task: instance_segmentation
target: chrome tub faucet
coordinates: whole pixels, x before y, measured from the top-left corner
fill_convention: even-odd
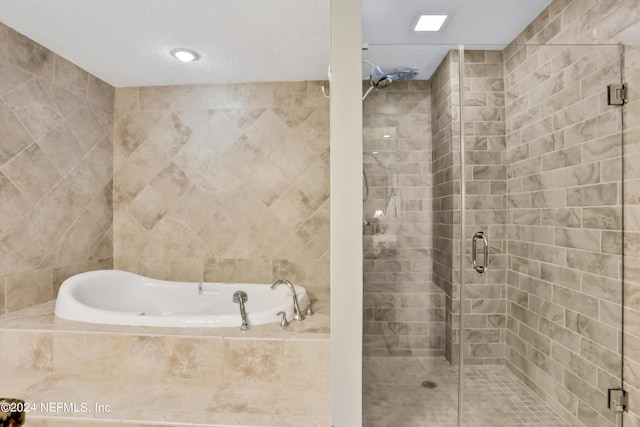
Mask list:
[[[288,286],[291,290],[293,298],[294,311],[293,320],[304,320],[304,315],[300,309],[296,293],[294,286],[290,281],[281,279],[277,281],[271,285],[271,289],[273,290],[277,289],[280,284],[284,284]]]

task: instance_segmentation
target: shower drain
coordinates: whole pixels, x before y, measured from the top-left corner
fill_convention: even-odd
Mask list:
[[[422,387],[429,389],[434,389],[437,387],[437,383],[436,383],[432,381],[424,381],[421,383]]]

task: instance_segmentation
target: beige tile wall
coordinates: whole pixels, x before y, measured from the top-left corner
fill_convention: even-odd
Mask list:
[[[506,301],[505,208],[506,179],[504,123],[504,89],[501,52],[483,51],[466,51],[465,56],[465,111],[466,201],[466,265],[471,266],[471,238],[476,231],[485,231],[490,243],[489,270],[481,275],[470,268],[465,271],[465,302],[466,324],[464,354],[468,364],[504,364],[505,346]],[[433,164],[434,176],[434,282],[447,292],[447,314],[446,357],[450,361],[457,364],[459,347],[460,308],[459,289],[460,208],[459,69],[459,52],[451,51],[443,61],[432,78],[434,138]],[[482,262],[481,245],[478,245],[479,262]]]
[[[110,268],[112,261],[112,148],[113,88],[57,55],[0,23],[0,315],[55,298],[60,283],[69,275],[97,268]]]
[[[116,90],[114,152],[114,263],[117,268],[167,280],[269,283],[282,277],[315,290],[316,298],[326,301],[329,287],[329,119],[328,102],[320,91],[321,82],[293,82],[170,87],[123,88]]]
[[[84,426],[102,425],[96,419],[108,419],[110,425],[119,425],[119,420],[127,420],[124,424],[151,426],[152,419],[169,426],[168,420],[184,424],[185,415],[192,417],[191,426],[197,417],[203,425],[268,425],[327,425],[330,409],[330,339],[326,333],[304,334],[289,334],[275,327],[269,331],[263,330],[264,337],[256,336],[253,329],[248,333],[254,336],[236,336],[227,328],[219,328],[218,335],[195,330],[191,336],[172,335],[174,331],[164,328],[149,328],[144,332],[130,330],[123,333],[82,331],[14,329],[0,328],[0,374],[10,380],[2,384],[2,392],[21,397],[30,402],[67,401],[93,402],[110,405],[110,411],[97,414],[92,411],[85,413],[55,413],[36,410],[28,416],[28,426],[37,425],[39,419],[65,419],[60,425],[75,425],[72,421],[85,420]],[[266,421],[257,424],[249,418],[254,414],[262,414]],[[280,424],[276,419],[284,420],[291,417],[290,423]]]
[[[632,404],[639,396],[638,310],[634,297],[638,280],[638,218],[636,188],[638,102],[633,95],[639,75],[638,43],[640,28],[637,2],[623,1],[597,2],[593,0],[556,1],[549,6],[504,53],[507,108],[507,179],[508,246],[501,249],[509,254],[507,346],[507,364],[574,425],[609,425],[614,419],[606,407],[606,388],[619,386],[621,289],[621,194],[620,123],[618,113],[604,104],[604,86],[619,79],[619,68],[610,64],[616,61],[617,47],[602,48],[596,53],[590,47],[554,48],[517,47],[517,43],[625,43],[625,79],[630,85],[631,102],[625,108],[625,238],[625,386],[631,393],[631,411],[624,416],[633,425],[640,423]],[[456,202],[449,197],[460,193],[455,181],[457,155],[449,156],[456,147],[455,133],[457,85],[450,55],[432,78],[433,103],[443,108],[434,111],[434,245],[437,249],[434,258],[434,281],[445,288],[455,282],[457,234],[454,227]],[[467,82],[467,111],[474,89]],[[474,215],[466,221],[472,225]],[[449,294],[455,295],[455,284]]]
[[[432,198],[433,216],[433,281],[450,296],[453,279],[452,267],[453,233],[453,209],[460,207],[454,194],[459,194],[459,183],[455,189],[453,177],[456,170],[459,176],[459,155],[454,155],[453,151],[459,144],[459,112],[453,107],[459,104],[457,97],[458,91],[453,92],[453,86],[457,65],[452,62],[454,53],[450,52],[441,63],[432,76],[430,82],[430,87],[432,98],[431,118],[432,130],[432,166],[433,193]]]
[[[283,333],[270,338],[223,337],[225,331],[218,336],[188,336],[164,335],[154,332],[147,334],[128,333],[124,334],[69,331],[43,331],[2,329],[0,333],[0,343],[6,350],[0,356],[0,373],[7,374],[20,371],[83,375],[108,374],[116,376],[184,378],[206,379],[214,383],[244,383],[249,382],[300,385],[308,384],[313,389],[329,390],[329,353],[330,343],[328,339],[305,338],[303,334],[293,337],[283,338]]]
[[[466,364],[503,364],[505,355],[506,295],[506,197],[505,112],[504,86],[502,53],[497,51],[467,50],[464,55],[464,100],[465,144],[466,214],[465,241],[466,265],[471,267],[471,238],[477,232],[484,231],[489,243],[488,271],[481,274],[469,267],[465,272],[465,336],[464,355]],[[483,264],[482,241],[477,240],[477,262]],[[459,327],[459,322],[454,319],[454,327]],[[459,265],[456,257],[455,267]],[[459,341],[454,334],[454,341]]]
[[[459,262],[454,266],[455,251],[459,251],[459,231],[460,164],[459,87],[458,83],[459,71],[459,60],[457,51],[450,51],[433,74],[430,81],[431,98],[432,152],[433,195],[432,199],[433,219],[433,283],[446,293],[446,314],[445,352],[447,360],[452,361],[453,341],[454,328],[452,324],[453,316],[453,300],[457,299],[458,285],[454,278],[454,272],[459,266]]]
[[[574,425],[597,426],[615,425],[615,417],[607,408],[607,387],[620,387],[621,345],[620,339],[622,282],[621,256],[622,198],[621,124],[619,107],[606,106],[606,85],[621,80],[617,46],[599,47],[522,47],[517,44],[600,43],[622,42],[636,45],[640,31],[637,1],[563,1],[555,0],[504,52],[507,107],[507,129],[509,233],[509,253],[508,366]],[[638,329],[635,302],[633,297],[637,246],[633,224],[638,223],[633,186],[633,153],[637,137],[633,118],[639,102],[633,99],[626,109],[625,203],[629,205],[625,217],[625,251],[628,256],[625,269],[625,303],[628,314],[625,319],[625,385],[631,392],[631,412],[625,416],[632,426],[639,423],[633,403],[639,398],[637,377],[638,355],[634,350]],[[637,50],[630,48],[625,60],[628,76],[638,76]]]
[[[428,81],[396,81],[388,88],[372,92],[365,100],[363,106],[363,129],[364,165],[369,191],[367,200],[363,202],[364,218],[369,224],[363,228],[364,268],[364,354],[380,356],[418,356],[443,354],[444,345],[444,292],[431,283],[432,258],[431,160],[430,94]],[[379,218],[374,217],[377,210],[385,215]],[[369,82],[364,82],[363,92],[369,88]]]

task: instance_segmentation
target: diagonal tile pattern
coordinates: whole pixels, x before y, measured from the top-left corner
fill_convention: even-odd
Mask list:
[[[197,269],[188,276],[207,281],[247,281],[265,283],[281,277],[295,278],[299,285],[328,289],[329,210],[328,121],[328,103],[321,95],[318,82],[295,82],[173,87],[125,88],[116,90],[114,154],[114,246],[115,266],[174,280],[184,280],[184,270],[171,268],[154,271],[146,270],[152,256],[166,265],[178,265],[170,260],[178,257]]]
[[[0,23],[0,51],[8,54],[0,56],[0,132],[2,136],[0,158],[0,315],[54,298],[57,287],[67,276],[64,272],[78,272],[111,265],[112,249],[110,226],[112,222],[111,189],[113,152],[112,145],[113,88],[43,47]]]

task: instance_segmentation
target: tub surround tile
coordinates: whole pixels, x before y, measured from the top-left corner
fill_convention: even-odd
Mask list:
[[[45,90],[42,83],[36,79],[31,79],[26,83],[9,92],[3,96],[4,100],[25,127],[31,136],[35,139],[39,138],[50,129],[58,122],[62,120],[60,113],[57,106],[49,96]]]
[[[55,303],[56,302],[52,300],[47,302],[36,305],[11,312],[0,318],[0,324],[5,325],[7,321],[11,321],[13,319],[53,314]]]
[[[167,374],[173,377],[186,378],[205,378],[212,381],[222,381],[224,376],[224,349],[223,340],[219,339],[209,339],[178,337],[164,337],[164,346],[166,369]]]
[[[161,280],[195,282],[203,282],[203,260],[199,258],[154,257],[140,257],[138,260],[137,273],[149,277],[156,278]]]
[[[3,165],[5,163],[16,155],[22,150],[31,144],[32,140],[30,136],[16,115],[9,108],[5,103],[0,103],[0,124],[5,134],[5,138],[2,148],[0,148],[0,161]]]
[[[150,379],[146,381],[138,381],[134,384],[131,384],[125,393],[128,393],[128,401],[122,406],[130,410],[136,410],[155,411],[161,414],[166,410],[172,408],[177,411],[191,413],[194,418],[196,414],[205,410],[207,404],[210,400],[213,393],[211,384],[200,380],[191,380],[183,379],[174,387],[175,381],[158,381],[154,379]]]
[[[283,341],[259,340],[248,341],[246,340],[225,340],[225,353],[224,380],[228,382],[236,381],[239,382],[267,382],[282,383],[284,371]]]
[[[23,370],[40,371],[51,371],[53,367],[53,335],[43,332],[21,332],[4,330],[0,332],[0,346],[4,349],[11,349],[11,351],[4,350],[0,356],[0,369],[6,373]]]
[[[234,339],[241,340],[275,340],[279,341],[283,340],[287,332],[285,328],[280,327],[276,322],[272,324],[267,324],[252,326],[250,330],[246,331],[241,331],[239,327],[237,328],[233,327],[229,328],[225,328],[226,331],[224,335],[225,339],[234,340]]]
[[[212,397],[207,406],[207,412],[214,413],[239,414],[274,414],[280,397],[282,385],[277,383],[264,383],[249,382],[245,383],[234,383],[221,386],[215,390]]]
[[[63,122],[58,124],[50,130],[38,140],[38,145],[54,165],[60,174],[66,174],[76,165],[81,161],[82,157],[86,152],[85,148],[80,144],[68,125]]]
[[[113,366],[110,355],[116,350],[121,350],[117,347],[111,348],[111,345],[116,345],[116,340],[112,337],[86,333],[76,333],[72,334],[57,334],[53,335],[54,369],[60,372],[73,372],[81,366],[83,373],[89,374],[97,374],[103,372],[109,372],[113,370]]]
[[[2,381],[0,385],[0,393],[4,396],[15,396],[20,395],[21,392],[38,382],[43,380],[47,376],[52,374],[48,372],[16,371]]]
[[[51,269],[43,269],[30,272],[11,275],[5,277],[5,287],[6,311],[10,312],[45,302],[51,300],[52,296],[52,284]]]
[[[272,425],[272,415],[237,413],[239,414],[205,412],[200,414],[195,424],[198,427],[238,426],[257,427],[264,427]]]
[[[303,340],[299,341],[289,339],[284,341],[284,378],[285,384],[297,385],[305,383],[314,377],[315,387],[323,387],[321,388],[329,392],[330,384],[330,341],[326,340],[318,341]]]
[[[55,412],[47,413],[37,412],[30,414],[30,422],[45,425],[85,425],[194,426],[286,426],[291,425],[318,426],[327,421],[329,393],[306,389],[287,392],[291,387],[272,383],[241,383],[221,384],[200,380],[176,379],[169,381],[128,376],[56,374],[46,373],[16,374],[19,378],[3,385],[10,394],[23,396],[31,402],[62,401],[66,402],[87,403],[92,409],[86,413]],[[310,400],[305,405],[293,405],[294,394],[301,394]],[[109,412],[95,412],[95,405],[109,405]],[[323,414],[313,415],[322,405],[328,405]],[[299,415],[304,411],[311,415]]]
[[[232,283],[237,281],[237,259],[224,259],[208,258],[204,260],[204,281],[211,282]]]
[[[310,390],[309,387],[288,385],[282,392],[276,411],[276,415],[288,415],[314,417],[321,417],[326,415],[330,409],[330,395],[325,391]]]
[[[294,321],[290,323],[288,327],[281,327],[281,330],[285,332],[287,338],[314,339],[311,337],[322,338],[330,336],[330,321],[329,317],[317,313],[312,316],[306,316],[303,322]]]
[[[271,283],[272,264],[271,260],[263,259],[237,259],[237,282],[242,283]]]
[[[271,425],[273,427],[323,427],[327,426],[331,424],[330,418],[326,417],[315,417],[293,416],[282,416],[278,415],[273,417]]]
[[[120,422],[116,420],[110,421],[103,421],[97,422],[94,420],[86,421],[88,420],[80,421],[67,418],[60,420],[51,419],[43,420],[41,419],[37,420],[33,420],[33,419],[25,424],[28,427],[99,427],[113,427],[120,424]]]
[[[295,272],[298,284],[328,287],[328,270],[315,270],[312,276],[306,263],[322,258],[328,250],[328,168],[325,154],[328,149],[328,104],[309,91],[309,86],[317,87],[314,81],[277,84],[250,84],[183,87],[127,88],[116,90],[116,128],[114,144],[118,164],[114,177],[114,194],[117,202],[114,219],[115,268],[135,267],[137,272],[152,257],[163,256],[166,265],[172,265],[168,258],[189,257],[200,259],[202,280],[216,282],[271,283],[275,270],[283,274],[282,262],[299,266]],[[171,276],[176,280],[188,280],[194,270],[172,269]],[[161,162],[140,161],[138,153],[151,153],[162,152]],[[281,106],[282,91],[295,97],[295,105]],[[284,257],[280,255],[284,249],[295,245],[298,241],[302,249]],[[191,243],[177,249],[173,243],[178,236],[183,242],[186,235]],[[142,203],[152,195],[163,203]],[[160,210],[147,207],[163,205],[167,207]]]
[[[32,203],[37,202],[45,194],[60,180],[61,176],[37,143],[32,144],[12,159],[0,167],[0,169],[20,190]],[[42,172],[34,176],[31,168],[36,168]]]
[[[54,55],[52,52],[17,32],[12,29],[8,29],[8,58],[12,64],[28,72],[49,80],[53,80]]]
[[[0,24],[0,67],[5,77],[0,85],[0,127],[9,139],[0,152],[0,194],[5,221],[0,223],[0,231],[14,229],[0,240],[2,314],[0,340],[3,348],[15,347],[16,352],[1,356],[3,368],[63,373],[28,388],[28,395],[83,398],[83,380],[67,381],[80,365],[90,380],[100,383],[97,373],[112,372],[117,383],[127,376],[170,375],[173,384],[125,384],[129,401],[157,388],[154,401],[139,401],[139,413],[129,420],[121,408],[105,416],[104,423],[143,424],[194,424],[197,419],[182,413],[171,419],[153,419],[153,409],[178,404],[193,414],[207,414],[206,401],[180,400],[198,384],[174,384],[192,378],[218,382],[225,378],[273,382],[278,402],[284,370],[284,341],[306,339],[329,340],[327,312],[287,330],[275,325],[264,325],[242,334],[235,328],[196,330],[91,325],[54,318],[52,303],[27,309],[56,295],[62,281],[74,274],[93,269],[118,267],[169,280],[273,282],[275,275],[292,275],[296,284],[328,289],[328,102],[316,92],[318,82],[206,86],[183,88],[129,88],[116,91],[90,74],[17,33]],[[224,423],[268,425],[274,420],[225,411]],[[43,425],[84,424],[73,413],[35,419]],[[91,397],[109,397],[122,388],[105,379],[106,385],[92,388]],[[290,257],[274,256],[293,239],[302,249]],[[243,350],[249,350],[249,363],[232,364]],[[328,292],[316,292],[327,301],[317,304],[321,312],[328,302]],[[203,164],[196,159],[202,152],[210,153]],[[210,390],[203,388],[197,395],[205,397]],[[64,390],[65,380],[74,391]],[[261,369],[265,359],[270,370]],[[52,215],[53,221],[40,221]]]
[[[155,408],[182,410],[189,408],[191,414],[210,413],[274,415],[285,389],[301,384],[315,396],[328,395],[329,376],[328,357],[330,335],[311,332],[300,331],[292,333],[276,325],[261,325],[243,333],[237,328],[156,328],[97,325],[54,318],[52,311],[55,305],[51,302],[15,312],[0,320],[0,345],[9,349],[0,355],[1,370],[27,369],[49,375],[45,377],[34,376],[34,381],[15,382],[11,387],[25,386],[26,390],[19,395],[31,399],[46,394],[48,399],[87,401],[112,404],[113,410],[108,414],[81,414],[86,417],[106,417],[110,419],[155,420],[144,412],[152,413]],[[286,406],[278,414],[285,415],[321,416],[313,407],[300,413]],[[175,395],[190,396],[193,392],[205,398],[189,403],[180,401]],[[329,322],[326,317],[315,315],[302,322],[291,322],[302,326],[310,321]],[[161,421],[168,422],[184,421],[185,417]],[[55,416],[72,416],[77,418],[76,414],[59,414]],[[155,396],[142,400],[141,395]]]
[[[85,226],[64,234],[75,223],[85,223],[78,220],[90,205],[93,213],[101,212],[103,231],[106,217],[111,223],[111,200],[95,198],[112,179],[112,150],[110,139],[112,133],[113,89],[69,62],[11,29],[2,26],[0,65],[3,77],[0,87],[0,129],[4,137],[0,157],[0,197],[2,201],[0,228],[0,276],[11,276],[49,269],[49,283],[27,281],[19,286],[14,278],[2,293],[7,305],[7,313],[49,299],[57,290],[59,283],[51,278],[51,270],[72,264],[82,265],[85,272],[91,265],[113,256],[111,240]],[[42,292],[46,287],[49,298]],[[71,246],[78,247],[78,251],[71,250]]]

